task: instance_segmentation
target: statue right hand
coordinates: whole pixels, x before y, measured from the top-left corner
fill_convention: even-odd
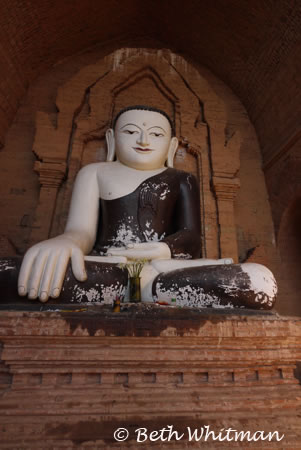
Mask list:
[[[24,296],[28,294],[28,299],[36,299],[38,296],[42,302],[46,302],[49,297],[57,298],[60,294],[69,260],[71,258],[72,271],[76,279],[84,282],[87,278],[84,262],[84,255],[81,249],[67,236],[62,235],[55,238],[47,240],[35,245],[28,250],[23,260],[19,275],[18,284],[18,291],[19,295]]]

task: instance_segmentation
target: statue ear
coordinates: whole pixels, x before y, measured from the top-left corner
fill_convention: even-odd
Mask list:
[[[107,151],[107,162],[114,161],[115,155],[115,143],[114,130],[110,128],[106,132]]]
[[[168,153],[167,162],[167,167],[173,168],[173,163],[175,154],[178,147],[178,139],[175,137],[174,136],[171,140]]]

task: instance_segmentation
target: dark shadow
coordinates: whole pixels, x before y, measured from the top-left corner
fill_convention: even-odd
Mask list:
[[[301,298],[300,294],[301,290],[301,211],[301,193],[294,198],[286,209],[282,217],[278,238],[278,242],[282,263],[282,270],[284,290],[284,295],[286,299],[286,304],[283,309],[285,314],[290,315],[296,315],[301,316]]]

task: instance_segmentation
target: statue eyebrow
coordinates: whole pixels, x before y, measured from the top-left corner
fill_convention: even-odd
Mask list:
[[[121,130],[125,127],[131,125],[136,127],[140,129],[142,129],[137,125],[132,123],[128,123],[126,124],[120,128]]]
[[[148,131],[152,129],[153,128],[157,128],[161,129],[165,134],[166,132],[166,130],[159,126],[153,126],[149,128],[148,127]]]

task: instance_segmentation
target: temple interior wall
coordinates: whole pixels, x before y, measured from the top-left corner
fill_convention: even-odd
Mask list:
[[[202,221],[202,252],[211,257],[234,255],[236,260],[263,263],[274,271],[280,289],[276,312],[236,310],[232,313],[210,309],[201,312],[146,304],[135,305],[117,314],[92,305],[71,311],[62,306],[29,302],[0,308],[0,448],[122,448],[112,437],[118,426],[130,429],[130,438],[123,446],[137,449],[134,431],[137,425],[156,431],[171,424],[180,432],[186,425],[199,430],[205,424],[217,431],[222,429],[279,431],[285,435],[283,441],[270,443],[271,448],[301,448],[300,418],[301,342],[300,317],[282,317],[301,315],[301,129],[300,125],[301,83],[301,2],[288,0],[173,2],[126,0],[117,2],[92,0],[85,2],[0,0],[0,256],[22,255],[31,244],[63,231],[74,178],[80,166],[106,158],[104,130],[115,111],[129,102],[154,102],[175,117],[180,144],[175,161],[176,167],[193,172],[200,181]],[[171,443],[172,448],[200,448],[200,443],[185,440]],[[219,445],[204,442],[204,448],[235,447],[232,442],[224,442]],[[138,56],[124,47],[145,49]]]
[[[301,262],[300,241],[301,220],[300,216],[301,206],[301,140],[298,140],[290,146],[270,165],[266,167],[265,173],[269,192],[271,193],[270,200],[272,208],[276,239],[281,259],[281,271],[278,276],[280,280],[284,280],[279,284],[282,291],[281,295],[286,295],[290,300],[290,304],[284,304],[284,312],[288,314],[292,311],[296,314],[300,315],[301,311],[300,298],[300,290],[301,286],[300,275]]]
[[[75,175],[79,167],[98,157],[105,158],[105,153],[99,154],[101,146],[95,142],[103,140],[99,131],[95,141],[89,138],[85,142],[85,150],[80,158],[76,156],[69,158],[66,171],[61,171],[62,183],[55,192],[46,182],[52,175],[38,168],[36,164],[63,163],[70,154],[70,134],[76,122],[77,132],[92,117],[99,129],[108,125],[88,109],[97,103],[103,117],[114,114],[119,108],[128,104],[153,101],[164,109],[168,109],[181,126],[182,145],[176,156],[176,167],[197,173],[196,153],[201,154],[205,166],[206,185],[203,192],[204,202],[202,206],[206,217],[207,247],[208,257],[232,256],[231,252],[237,253],[237,260],[263,263],[273,271],[280,282],[280,295],[276,310],[289,314],[299,314],[297,300],[290,300],[295,294],[283,272],[277,249],[269,198],[262,169],[262,158],[256,133],[241,102],[224,83],[201,66],[193,66],[169,51],[162,52],[146,50],[137,55],[137,50],[120,50],[108,56],[108,50],[95,49],[63,61],[34,82],[29,88],[6,136],[5,146],[0,153],[1,174],[0,181],[1,196],[0,200],[1,214],[0,233],[2,237],[0,250],[2,255],[22,254],[32,243],[62,230],[67,213],[73,179],[70,174]],[[159,81],[164,78],[165,91],[154,99],[148,94],[152,82],[148,76],[129,85],[119,93],[113,109],[104,93],[97,75],[100,67],[104,74],[111,70],[112,78],[108,85],[112,90],[117,89],[116,80],[130,79],[135,69],[139,70],[145,66],[152,67]],[[283,173],[283,162],[279,161],[267,174],[267,182],[270,192],[275,192],[274,184],[279,182],[279,173]],[[89,93],[94,92],[87,105],[87,109],[75,101],[76,95],[81,100],[80,92],[86,93],[89,83],[96,83],[96,88],[89,88]],[[48,212],[51,201],[55,203],[54,212],[50,221]],[[63,112],[69,121],[70,131],[62,123]],[[189,152],[185,141],[188,135],[194,151]],[[77,133],[74,145],[83,141]],[[41,112],[46,121],[41,127]],[[199,116],[195,115],[200,104]],[[47,221],[50,229],[44,228]],[[175,96],[175,85],[178,90]]]

